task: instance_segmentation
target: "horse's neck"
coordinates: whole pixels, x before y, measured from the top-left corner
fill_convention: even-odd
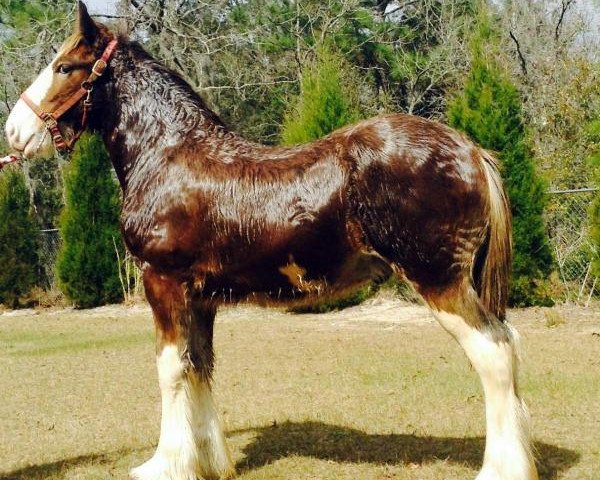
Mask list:
[[[163,67],[150,60],[141,60],[133,63],[123,59],[115,59],[114,80],[109,100],[112,104],[104,129],[106,143],[114,166],[122,186],[125,189],[134,176],[151,175],[159,171],[178,150],[195,145],[215,143],[219,143],[227,131],[216,115],[206,108],[202,100],[184,83]]]

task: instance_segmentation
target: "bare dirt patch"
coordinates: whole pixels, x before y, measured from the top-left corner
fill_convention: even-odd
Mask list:
[[[218,316],[215,341],[217,354],[215,394],[226,425],[241,479],[461,479],[474,477],[482,459],[484,425],[482,397],[478,382],[462,352],[424,309],[381,295],[367,304],[340,312],[316,315],[297,315],[247,306],[225,309]],[[148,306],[129,307],[113,306],[86,311],[72,310],[6,313],[0,317],[0,479],[101,479],[124,478],[128,469],[149,458],[157,440],[160,410],[154,363],[153,327]],[[596,479],[600,470],[600,409],[598,398],[600,379],[600,308],[583,308],[513,310],[508,316],[522,334],[525,354],[521,387],[530,405],[542,479]]]

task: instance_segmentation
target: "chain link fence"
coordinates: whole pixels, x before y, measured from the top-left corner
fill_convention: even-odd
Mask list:
[[[40,230],[38,250],[38,277],[37,286],[48,293],[50,298],[60,294],[57,283],[58,280],[56,271],[58,256],[61,245],[61,238],[59,229],[46,229]],[[130,303],[135,301],[143,296],[142,288],[141,271],[136,265],[132,256],[128,253],[123,257],[119,256],[118,251],[115,245],[115,254],[114,261],[118,263],[119,267],[119,278],[123,291],[123,295],[125,303]]]
[[[549,200],[546,212],[546,223],[551,244],[553,249],[560,281],[563,287],[562,298],[555,298],[555,301],[588,305],[592,298],[600,293],[600,279],[592,274],[592,262],[598,247],[590,239],[590,207],[595,197],[598,193],[598,188],[581,188],[568,190],[549,190]]]
[[[45,290],[54,290],[56,287],[56,265],[61,241],[59,229],[45,229],[40,231],[38,254],[39,261],[38,274],[38,285]]]

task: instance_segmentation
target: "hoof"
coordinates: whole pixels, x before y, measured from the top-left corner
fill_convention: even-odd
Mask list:
[[[141,465],[137,467],[130,470],[129,475],[130,480],[163,480],[161,479],[168,480],[164,476],[162,469],[160,468],[159,461],[153,457]]]
[[[129,479],[134,480],[196,480],[196,476],[194,475],[186,477],[174,477],[169,474],[167,462],[160,457],[156,455],[141,465],[129,471]]]
[[[500,471],[496,469],[483,467],[477,476],[475,480],[538,480],[538,476],[536,471],[534,468],[530,468],[529,471],[511,472]]]
[[[235,469],[231,466],[225,467],[223,472],[220,474],[213,473],[203,477],[193,472],[184,472],[178,469],[170,468],[168,462],[160,456],[156,455],[143,464],[129,471],[129,476],[130,480],[229,480],[235,478]]]

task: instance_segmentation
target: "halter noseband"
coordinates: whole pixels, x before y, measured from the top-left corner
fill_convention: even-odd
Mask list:
[[[75,143],[79,138],[87,126],[88,115],[92,105],[91,95],[93,88],[93,84],[98,78],[102,76],[118,43],[117,40],[112,40],[108,45],[99,59],[94,64],[92,68],[92,72],[86,80],[82,82],[81,87],[58,108],[53,112],[45,112],[28,97],[24,91],[20,97],[43,122],[50,133],[55,147],[60,152],[71,152]],[[58,120],[78,103],[84,96],[81,124],[81,130],[68,142],[63,136],[58,126]]]

